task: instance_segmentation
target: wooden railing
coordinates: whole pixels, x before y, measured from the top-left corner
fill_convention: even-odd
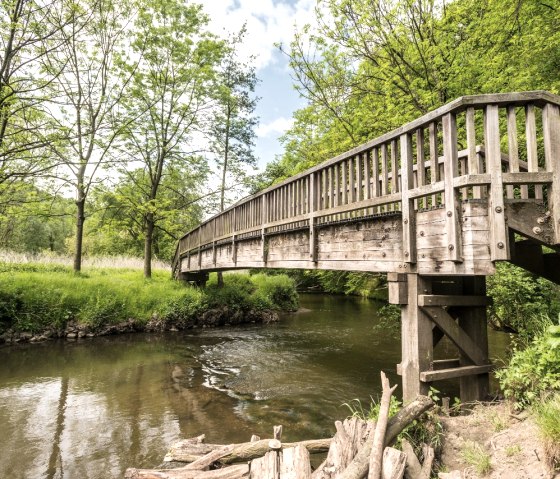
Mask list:
[[[492,260],[508,259],[504,201],[508,199],[533,199],[547,201],[551,212],[555,233],[554,244],[560,242],[560,97],[543,91],[469,96],[462,97],[399,128],[242,200],[223,212],[207,220],[181,238],[177,247],[174,264],[176,270],[181,256],[228,242],[276,234],[293,229],[310,229],[310,261],[316,261],[313,237],[320,225],[337,221],[354,221],[366,216],[400,212],[403,226],[403,262],[416,263],[414,229],[416,212],[423,209],[442,207],[446,209],[445,233],[448,239],[448,260],[461,262],[460,219],[459,209],[462,200],[487,198],[492,213],[490,250]]]

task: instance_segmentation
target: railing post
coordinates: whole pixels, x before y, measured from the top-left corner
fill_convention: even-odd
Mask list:
[[[308,195],[309,212],[308,216],[309,228],[309,252],[310,260],[315,263],[317,262],[317,246],[316,229],[315,214],[317,206],[316,177],[316,173],[310,173],[309,178],[309,182],[310,186],[308,191]]]
[[[198,242],[197,249],[197,259],[198,269],[202,268],[201,267],[201,226],[199,226],[197,234],[197,244]]]
[[[413,162],[412,139],[410,133],[401,134],[400,141],[401,167],[401,179],[402,185],[401,200],[403,231],[403,248],[404,262],[409,263],[416,263],[417,256],[415,236],[415,213],[413,201],[409,200],[409,194],[408,190],[413,186]]]
[[[461,234],[460,205],[457,193],[454,187],[453,180],[458,174],[458,158],[456,118],[454,113],[448,113],[442,117],[443,135],[444,169],[444,196],[446,215],[446,226],[448,259],[455,262],[462,262],[462,241]]]
[[[237,228],[236,223],[236,210],[235,206],[232,210],[232,261],[234,265],[235,266],[237,262],[237,252],[236,237],[235,233]]]
[[[266,266],[267,260],[268,251],[268,247],[266,239],[266,226],[268,222],[268,194],[264,193],[262,196],[261,221],[261,230],[262,252],[262,256],[263,266]]]
[[[546,104],[543,110],[543,127],[546,170],[552,173],[552,184],[549,188],[548,193],[548,203],[553,223],[553,229],[555,233],[554,244],[560,244],[560,108],[556,105]]]
[[[510,260],[509,241],[509,236],[505,219],[505,208],[504,201],[500,143],[499,118],[499,109],[498,105],[488,105],[485,110],[485,151],[488,173],[490,173],[491,183],[489,187],[489,214],[488,214],[490,226],[490,252],[492,261],[503,260]]]

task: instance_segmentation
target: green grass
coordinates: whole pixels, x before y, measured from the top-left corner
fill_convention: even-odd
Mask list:
[[[463,459],[471,466],[472,466],[479,475],[486,475],[492,470],[491,460],[490,456],[479,443],[470,441],[466,443],[461,452]]]
[[[547,464],[551,470],[560,470],[560,393],[556,393],[550,398],[541,404],[536,405],[533,409],[535,415],[535,419],[544,443],[545,455]]]
[[[92,268],[78,275],[74,274],[70,268],[59,264],[18,264],[0,263],[0,333],[8,329],[36,333],[49,328],[62,329],[70,321],[89,326],[92,330],[130,320],[144,326],[152,318],[184,326],[210,308],[227,307],[241,311],[272,309],[297,309],[297,299],[293,282],[284,276],[270,277],[239,275],[225,275],[225,287],[221,288],[210,285],[205,291],[171,279],[169,271],[155,270],[151,280],[144,279],[140,269]]]

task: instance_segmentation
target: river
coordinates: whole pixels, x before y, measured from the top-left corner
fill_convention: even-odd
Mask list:
[[[364,408],[380,391],[379,370],[386,371],[392,383],[396,381],[395,366],[400,360],[400,341],[385,330],[376,329],[378,303],[357,298],[307,294],[300,297],[302,311],[285,315],[279,323],[222,329],[205,329],[157,335],[141,334],[96,338],[75,342],[57,341],[0,348],[0,478],[92,479],[122,476],[126,467],[152,467],[159,464],[169,444],[178,439],[206,434],[207,442],[224,443],[247,441],[253,433],[269,438],[274,424],[284,425],[283,439],[294,440],[326,437],[334,433],[333,421],[347,416],[350,410],[343,404],[359,399]],[[503,356],[507,341],[507,335],[490,332],[491,357]],[[458,393],[451,382],[438,387],[451,395]],[[438,354],[444,356],[449,345],[443,344]]]

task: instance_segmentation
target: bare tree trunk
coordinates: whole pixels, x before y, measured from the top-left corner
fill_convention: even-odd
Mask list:
[[[144,277],[149,279],[152,275],[152,250],[153,236],[155,224],[153,213],[148,213],[146,216],[146,220],[144,252]]]
[[[76,218],[76,231],[75,248],[74,263],[73,268],[76,273],[81,271],[82,260],[83,240],[84,227],[85,217],[85,199],[82,194],[76,202],[77,209]]]

